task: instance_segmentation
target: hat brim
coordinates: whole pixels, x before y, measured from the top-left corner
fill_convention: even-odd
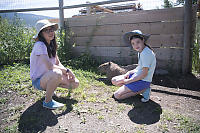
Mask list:
[[[138,35],[144,38],[144,42],[145,42],[149,39],[150,35],[146,34],[140,34],[133,32],[128,32],[124,34],[123,39],[126,46],[131,46],[130,40],[130,36],[131,37],[135,35]]]
[[[56,27],[55,28],[56,31],[58,28],[58,24],[56,23],[50,23],[44,26],[39,30],[35,36],[33,36],[33,39],[37,39],[38,35],[42,29],[43,30],[45,28],[52,26]]]

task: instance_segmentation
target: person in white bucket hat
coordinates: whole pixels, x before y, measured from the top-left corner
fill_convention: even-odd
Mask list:
[[[72,71],[69,69],[64,67],[61,63],[58,56],[57,55],[57,45],[55,36],[55,32],[58,28],[58,24],[49,22],[49,21],[45,19],[46,20],[41,20],[37,21],[36,26],[37,34],[32,38],[36,41],[33,47],[30,58],[30,76],[32,80],[32,85],[37,89],[46,91],[45,101],[44,99],[43,103],[43,107],[50,108],[48,109],[53,109],[64,106],[64,104],[56,101],[52,99],[52,97],[57,87],[61,87],[71,89],[76,88],[79,86],[79,82]]]
[[[111,81],[113,85],[120,86],[120,87],[115,93],[114,91],[113,97],[114,99],[119,100],[123,99],[143,93],[143,97],[140,101],[145,102],[149,101],[150,94],[150,90],[151,92],[150,86],[155,69],[156,65],[156,58],[154,53],[151,47],[150,46],[146,44],[146,42],[150,36],[151,35],[147,35],[143,34],[140,30],[133,30],[135,31],[128,32],[124,34],[124,38],[125,44],[126,46],[130,46],[135,50],[138,52],[138,66],[133,70],[127,72],[126,74],[113,77]]]
[[[35,26],[37,31],[36,35],[33,36],[33,39],[37,39],[38,35],[40,32],[42,30],[48,27],[49,27],[53,26],[51,27],[56,31],[58,28],[58,24],[56,23],[51,23],[48,21],[50,20],[45,19],[41,20],[37,21],[37,22]]]

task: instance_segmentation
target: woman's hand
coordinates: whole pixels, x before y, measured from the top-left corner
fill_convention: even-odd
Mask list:
[[[69,80],[71,81],[75,81],[75,76],[71,70],[69,69],[67,69],[66,72],[66,74]]]

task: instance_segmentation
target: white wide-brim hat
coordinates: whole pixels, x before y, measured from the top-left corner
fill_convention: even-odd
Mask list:
[[[124,34],[123,39],[125,43],[126,46],[131,46],[130,39],[132,36],[137,35],[142,36],[140,37],[144,38],[144,42],[145,42],[149,39],[150,35],[148,34],[144,34],[139,30],[135,30],[128,32]]]
[[[35,36],[33,36],[33,39],[37,39],[38,35],[42,29],[43,30],[45,28],[49,27],[50,26],[54,26],[55,30],[59,29],[58,28],[58,24],[56,23],[52,23],[48,21],[50,20],[45,19],[37,21],[36,25],[35,25],[37,32]]]

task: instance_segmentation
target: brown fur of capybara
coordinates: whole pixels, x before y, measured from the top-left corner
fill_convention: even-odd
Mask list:
[[[112,62],[107,62],[103,64],[101,64],[98,68],[98,69],[102,74],[106,74],[106,75],[109,81],[110,80],[112,79],[112,77],[124,74],[128,71],[135,69],[137,66],[137,64],[135,64],[124,66],[119,66],[119,65]]]

